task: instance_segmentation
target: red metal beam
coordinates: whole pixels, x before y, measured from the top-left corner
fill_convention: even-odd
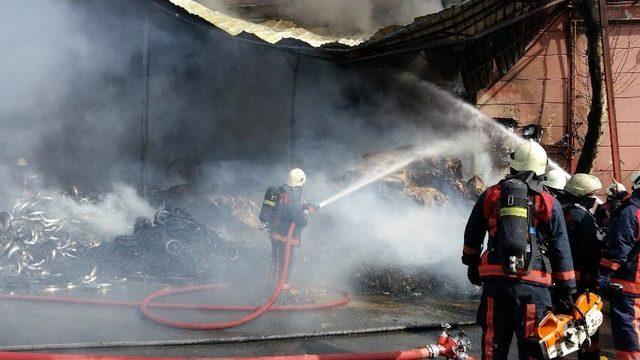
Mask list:
[[[568,92],[567,105],[568,105],[566,134],[569,135],[568,141],[567,158],[568,162],[567,171],[572,174],[575,170],[576,164],[574,150],[576,146],[576,141],[573,130],[575,113],[574,109],[575,103],[574,99],[575,95],[576,71],[576,57],[577,29],[576,21],[571,14],[567,19],[566,26],[568,45],[567,47],[568,51],[569,66],[570,74],[568,78]]]
[[[609,41],[607,27],[608,29],[607,5],[605,0],[599,0],[599,8],[601,27],[601,36],[605,79],[607,99],[607,104],[611,151],[613,167],[613,176],[617,181],[621,181],[621,168],[620,155],[615,107],[615,96],[613,84],[611,58]]]

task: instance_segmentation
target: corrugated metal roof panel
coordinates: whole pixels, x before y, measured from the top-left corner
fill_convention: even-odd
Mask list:
[[[300,54],[327,58],[338,61],[353,61],[404,53],[433,50],[443,51],[460,55],[460,72],[468,94],[472,94],[485,87],[498,77],[505,74],[523,55],[526,48],[537,35],[561,13],[565,11],[571,0],[470,0],[437,13],[416,18],[413,23],[405,26],[392,26],[380,29],[373,34],[342,34],[334,35],[306,29],[290,21],[280,20],[269,20],[259,23],[254,23],[227,15],[210,9],[193,0],[168,0],[173,4],[182,9],[231,35],[252,38]]]

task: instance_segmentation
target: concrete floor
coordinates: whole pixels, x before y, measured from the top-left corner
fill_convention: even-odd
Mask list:
[[[269,313],[249,324],[228,330],[208,331],[193,331],[174,329],[153,323],[145,318],[137,308],[131,308],[8,301],[0,301],[0,316],[3,320],[0,332],[0,347],[7,348],[37,346],[46,347],[50,345],[74,348],[54,352],[162,356],[234,356],[377,351],[388,351],[420,347],[436,341],[440,323],[474,322],[477,302],[446,300],[426,296],[418,301],[401,301],[386,297],[358,295],[347,307],[311,312]],[[350,336],[338,336],[243,343],[233,343],[238,337],[292,334],[375,328],[400,325],[428,326],[413,330]],[[138,300],[159,286],[128,283],[101,295],[95,292],[78,292],[55,294],[126,300]],[[232,299],[242,298],[242,294],[238,292],[221,298],[219,294],[205,293],[172,299],[180,302],[215,303],[233,303]],[[165,314],[180,320],[213,321],[230,318],[224,315],[200,311],[178,311]],[[479,356],[480,330],[477,326],[464,326],[473,346],[471,353]],[[156,341],[185,342],[203,342],[195,345],[157,346],[121,346],[133,342],[143,345]],[[305,295],[317,301],[335,296],[319,291]],[[603,332],[603,345],[610,349],[610,332],[607,320]],[[245,301],[251,305],[261,303],[257,295]],[[518,358],[512,348],[513,359]],[[81,346],[94,346],[82,350]],[[610,357],[612,351],[605,351]]]

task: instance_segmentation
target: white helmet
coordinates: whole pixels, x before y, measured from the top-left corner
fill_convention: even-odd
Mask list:
[[[23,158],[18,158],[16,162],[16,166],[20,167],[24,167],[28,166],[28,162],[27,159]]]
[[[544,176],[542,183],[546,186],[553,189],[562,190],[565,186],[567,182],[567,178],[565,174],[562,170],[554,169],[547,172]]]
[[[606,193],[607,196],[610,197],[617,193],[622,192],[627,192],[626,188],[623,184],[616,181],[615,181],[607,188]]]
[[[545,174],[548,161],[546,151],[536,142],[532,140],[528,140],[517,147],[513,153],[511,154],[510,167],[518,171],[532,171],[536,173],[536,175],[541,176]]]
[[[592,195],[603,187],[599,179],[593,175],[581,173],[577,173],[572,176],[568,181],[564,189],[567,192],[575,196],[579,197],[588,195]]]
[[[635,171],[631,174],[630,178],[632,182],[632,188],[633,190],[640,189],[640,170],[636,171]]]
[[[304,185],[306,181],[306,176],[303,170],[298,168],[295,168],[289,172],[286,184],[292,187],[300,187]]]

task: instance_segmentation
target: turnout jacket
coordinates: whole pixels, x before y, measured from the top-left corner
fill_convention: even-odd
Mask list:
[[[593,199],[572,198],[564,207],[564,214],[574,267],[576,278],[581,288],[594,290],[596,287],[599,265],[602,254],[602,242],[598,237],[599,227],[594,216],[589,210],[593,204]]]
[[[533,197],[534,203],[534,226],[537,232],[539,245],[544,246],[546,255],[539,252],[540,256],[532,259],[533,265],[531,272],[511,275],[505,274],[503,270],[503,263],[498,251],[493,251],[497,245],[497,226],[500,196],[500,183],[489,188],[480,196],[472,210],[465,230],[462,262],[469,266],[478,266],[481,279],[503,279],[548,287],[555,286],[557,290],[570,294],[576,291],[576,283],[568,238],[561,204],[546,191],[538,192],[529,189],[529,195]],[[484,239],[488,232],[487,249],[482,254]]]
[[[297,246],[300,244],[300,239],[302,230],[307,224],[307,216],[304,211],[307,207],[306,203],[298,193],[297,195],[291,186],[283,185],[280,189],[280,193],[273,217],[270,226],[270,237],[275,240],[285,241],[291,224],[295,222],[296,226],[292,239],[292,245]]]
[[[640,263],[639,259],[640,249],[640,200],[639,195],[635,191],[633,196],[629,201],[628,205],[622,209],[618,218],[613,227],[611,237],[605,255],[600,263],[602,275],[612,275],[611,280],[612,283],[617,283],[623,286],[623,293],[634,296],[640,296]]]

